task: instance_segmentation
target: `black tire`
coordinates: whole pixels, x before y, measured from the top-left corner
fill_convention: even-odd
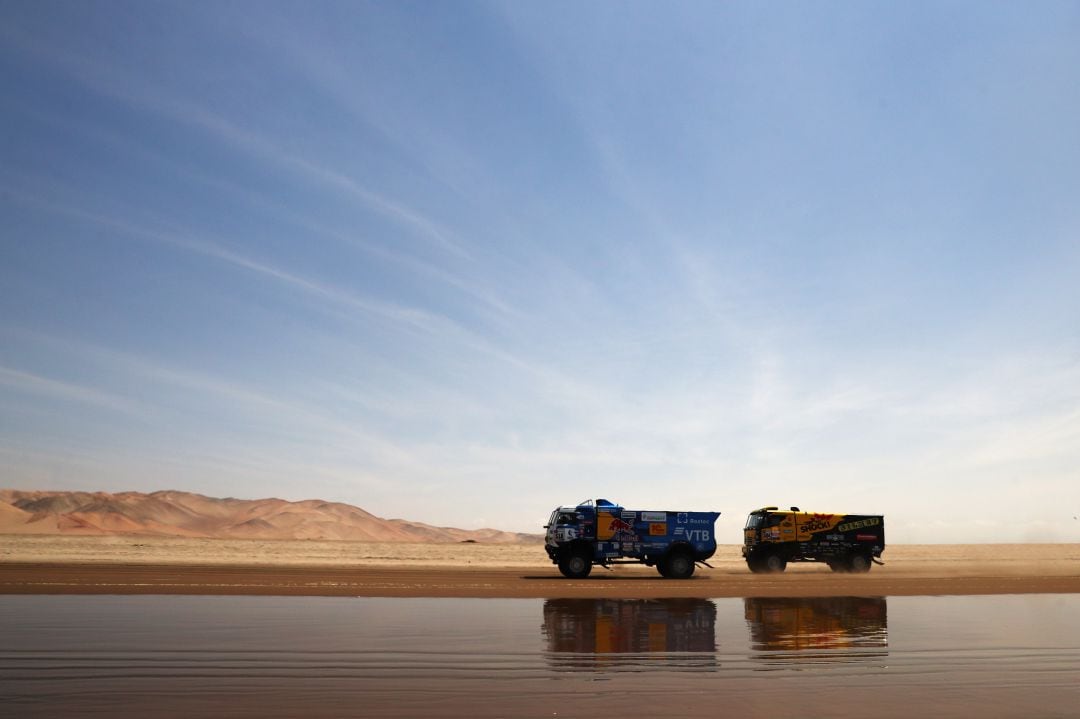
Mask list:
[[[670,573],[668,563],[668,558],[665,556],[660,558],[656,565],[656,569],[661,576],[665,578],[670,578]]]
[[[670,553],[665,557],[666,571],[665,577],[676,579],[688,579],[693,575],[695,568],[695,563],[692,555],[687,551],[683,549],[676,549]]]
[[[765,558],[759,555],[747,559],[747,565],[751,572],[756,574],[767,573],[768,571],[765,565],[764,560]]]
[[[591,571],[592,565],[591,558],[583,551],[579,550],[575,550],[560,558],[558,565],[561,573],[566,577],[572,579],[582,579],[588,577]]]
[[[839,560],[832,560],[828,561],[829,568],[834,572],[841,573],[850,571],[848,565],[845,561]]]
[[[761,561],[762,571],[766,573],[782,573],[786,568],[787,560],[779,554],[774,553],[764,556]]]
[[[853,573],[865,573],[869,572],[872,565],[870,557],[864,554],[855,554],[850,556],[848,563],[849,570]]]

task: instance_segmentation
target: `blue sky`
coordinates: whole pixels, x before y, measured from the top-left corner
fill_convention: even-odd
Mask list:
[[[212,495],[346,501],[378,514],[445,525],[537,531],[553,506],[600,495],[636,508],[717,509],[722,541],[737,542],[745,513],[764,504],[886,514],[893,542],[1080,541],[1080,176],[1080,6],[1075,3],[329,3],[5,2],[0,11],[0,487],[120,491],[173,488]]]

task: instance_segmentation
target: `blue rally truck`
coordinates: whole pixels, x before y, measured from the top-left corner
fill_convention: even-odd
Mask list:
[[[658,511],[628,510],[605,499],[584,502],[574,507],[560,507],[554,510],[547,525],[545,547],[549,557],[563,575],[569,578],[583,578],[589,575],[594,564],[607,568],[612,564],[639,563],[656,567],[663,577],[682,579],[692,577],[696,563],[705,563],[716,551],[714,523],[720,512]]]

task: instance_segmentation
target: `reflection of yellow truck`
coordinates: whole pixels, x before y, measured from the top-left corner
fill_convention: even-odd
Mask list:
[[[750,628],[752,648],[761,651],[810,651],[840,649],[885,650],[888,645],[887,618],[887,605],[885,597],[833,597],[799,598],[744,598],[745,617]]]
[[[783,572],[788,562],[814,561],[827,563],[833,571],[868,572],[873,561],[877,563],[884,549],[884,517],[880,515],[862,515],[802,512],[797,506],[783,511],[775,507],[766,507],[750,513],[744,531],[743,555],[752,572]]]

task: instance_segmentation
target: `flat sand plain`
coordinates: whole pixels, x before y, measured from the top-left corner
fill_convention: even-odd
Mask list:
[[[1080,593],[1080,544],[944,545],[893,545],[885,550],[884,564],[863,575],[835,574],[823,565],[799,564],[778,575],[755,575],[748,572],[737,545],[721,545],[714,557],[689,580],[664,580],[652,568],[621,564],[609,571],[599,567],[585,580],[566,580],[546,558],[542,545],[418,544],[311,541],[226,540],[0,535],[0,594],[202,594],[424,597],[604,597],[615,598],[789,596],[1018,594],[1023,593]]]

